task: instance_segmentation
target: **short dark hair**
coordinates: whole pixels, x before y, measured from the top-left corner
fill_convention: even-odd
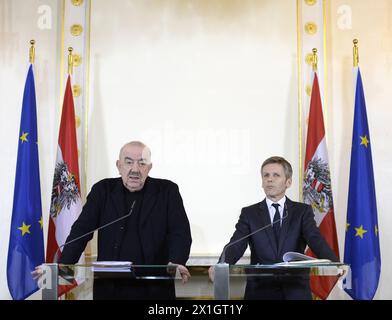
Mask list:
[[[271,164],[277,163],[283,166],[286,178],[287,179],[292,178],[293,171],[292,168],[291,164],[285,159],[283,157],[277,156],[272,156],[264,161],[261,167],[261,172],[266,165]]]

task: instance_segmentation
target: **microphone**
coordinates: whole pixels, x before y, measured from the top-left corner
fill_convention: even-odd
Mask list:
[[[281,218],[256,230],[232,242],[229,242],[223,249],[221,257],[219,261],[219,263],[225,263],[225,258],[226,250],[230,247],[247,238],[255,234],[268,228],[273,226],[275,223],[279,223],[285,219],[288,215],[288,212],[286,203],[285,202],[284,209],[284,213],[282,217],[283,218]]]
[[[95,229],[75,238],[71,240],[66,242],[57,249],[54,256],[53,261],[53,263],[57,263],[58,259],[58,255],[61,249],[67,245],[72,243],[93,233],[109,226],[128,217],[132,214],[136,201],[135,199],[132,203],[131,208],[128,214],[125,215],[101,226]]]

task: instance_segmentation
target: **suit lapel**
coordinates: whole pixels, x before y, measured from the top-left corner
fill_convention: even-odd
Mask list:
[[[140,223],[143,225],[146,220],[151,213],[154,206],[157,200],[157,196],[156,196],[159,191],[155,183],[154,179],[153,179],[149,177],[148,176],[144,187],[144,192],[141,211],[140,214]]]
[[[261,209],[260,213],[262,221],[262,225],[266,226],[271,224],[271,220],[265,198],[260,204],[260,209]],[[271,246],[275,253],[277,253],[278,247],[277,249],[277,244],[275,239],[275,235],[272,227],[269,227],[265,229],[266,233],[270,242]]]
[[[123,184],[121,178],[119,178],[117,183],[110,195],[111,200],[113,205],[115,217],[119,217],[128,213],[125,210],[124,195]]]

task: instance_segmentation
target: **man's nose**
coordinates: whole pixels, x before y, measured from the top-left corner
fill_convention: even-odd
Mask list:
[[[135,162],[131,165],[130,172],[139,172],[139,166],[137,162]]]

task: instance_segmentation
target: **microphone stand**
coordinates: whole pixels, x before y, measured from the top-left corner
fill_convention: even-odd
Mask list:
[[[218,263],[214,267],[214,300],[229,300],[230,291],[229,284],[229,264],[225,262],[226,250],[230,247],[251,236],[272,226],[276,223],[283,221],[288,215],[288,212],[286,202],[284,208],[285,213],[281,218],[250,233],[232,242],[229,242],[224,248],[220,259]]]
[[[108,223],[82,235],[75,238],[65,243],[58,248],[55,253],[52,263],[47,263],[42,266],[43,274],[42,279],[39,279],[39,282],[42,287],[42,296],[43,300],[58,300],[58,276],[61,275],[65,279],[69,279],[73,280],[73,271],[68,267],[58,268],[58,255],[61,249],[67,245],[72,243],[85,237],[93,233],[109,226],[128,217],[132,214],[136,201],[135,199],[132,203],[129,213]]]
[[[232,242],[229,242],[223,249],[223,251],[221,257],[219,261],[219,265],[221,263],[225,263],[226,250],[230,247],[251,236],[270,227],[272,227],[274,224],[279,223],[285,219],[288,215],[286,204],[285,205],[284,215],[279,219],[275,221],[274,221],[270,224],[264,226]]]
[[[82,235],[75,238],[65,243],[59,247],[56,251],[53,259],[53,263],[57,263],[58,259],[58,255],[61,249],[67,245],[72,243],[93,233],[109,226],[128,217],[132,214],[136,201],[135,199],[132,203],[131,208],[129,213],[108,223]]]

